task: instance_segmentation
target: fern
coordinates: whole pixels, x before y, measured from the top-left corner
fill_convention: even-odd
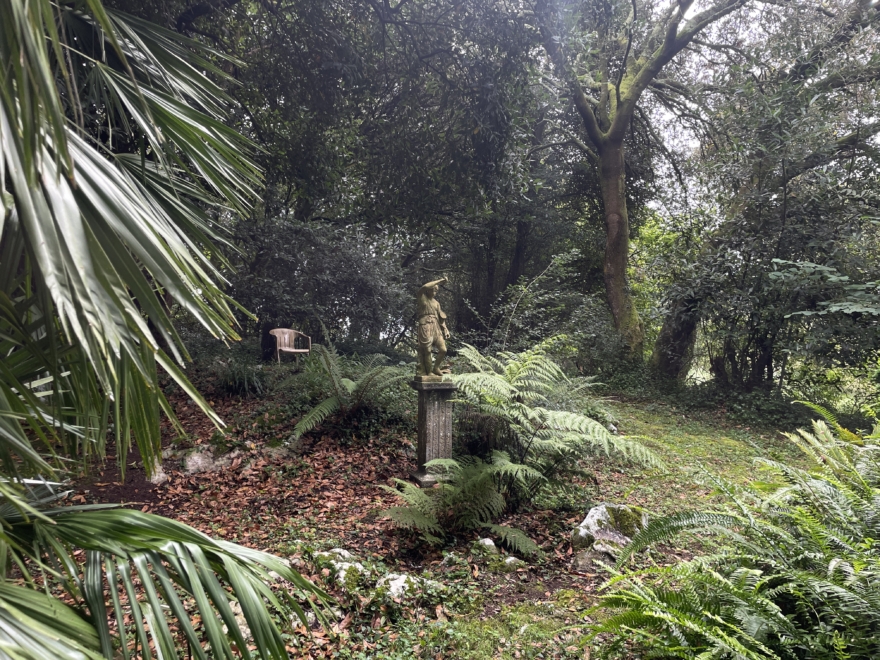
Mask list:
[[[691,530],[700,530],[705,531],[718,527],[725,527],[729,528],[743,523],[742,519],[732,515],[709,512],[685,511],[667,517],[652,519],[645,528],[636,533],[631,542],[621,553],[617,562],[617,567],[623,566],[631,556],[649,546],[669,539],[684,531]]]
[[[505,526],[493,524],[486,524],[485,527],[496,535],[502,542],[505,546],[518,553],[525,555],[532,555],[538,552],[539,547],[520,530]]]
[[[836,416],[826,408],[814,403],[805,401],[796,401],[793,403],[799,403],[809,408],[820,415],[835,431],[841,439],[849,442],[853,442],[857,444],[863,444],[860,436],[845,428],[840,424]]]
[[[638,441],[611,435],[603,424],[580,411],[558,407],[560,392],[565,392],[566,404],[571,404],[573,393],[585,390],[591,383],[583,379],[569,379],[546,352],[555,342],[551,339],[521,353],[503,352],[494,357],[481,355],[474,346],[466,345],[460,351],[461,358],[470,370],[454,377],[460,393],[460,401],[467,404],[468,409],[463,416],[464,434],[480,438],[473,449],[487,457],[492,450],[505,450],[517,463],[530,467],[530,473],[500,475],[500,490],[506,494],[508,507],[513,509],[533,499],[547,485],[563,486],[573,475],[582,473],[579,463],[591,453],[598,451],[622,456],[645,465],[660,466],[657,456]],[[581,408],[592,407],[584,399],[580,399]]]
[[[312,430],[316,427],[330,415],[339,410],[340,406],[340,401],[338,396],[332,396],[318,404],[305,414],[294,427],[293,436],[298,439],[304,434]]]
[[[425,541],[434,544],[442,543],[450,534],[465,533],[484,528],[494,531],[505,545],[522,554],[533,554],[538,548],[522,531],[496,525],[492,522],[501,515],[505,507],[505,499],[497,488],[499,474],[529,474],[530,467],[511,463],[506,453],[498,452],[489,463],[473,457],[465,457],[458,461],[450,459],[437,459],[428,463],[428,468],[440,481],[437,488],[422,490],[407,482],[395,479],[397,488],[380,486],[385,490],[394,494],[402,500],[405,505],[390,508],[383,512],[397,527],[418,532]]]
[[[387,358],[382,355],[369,356],[362,361],[354,360],[345,360],[338,354],[333,346],[329,348],[316,343],[313,347],[313,352],[325,380],[323,388],[327,396],[323,401],[315,406],[303,416],[294,428],[294,437],[298,438],[315,428],[331,415],[338,413],[344,422],[371,401],[373,397],[407,377],[400,369],[383,365]]]
[[[608,585],[600,607],[608,614],[592,633],[613,635],[604,649],[608,656],[625,643],[654,656],[668,658],[773,658],[792,659],[847,658],[858,660],[880,657],[880,555],[878,551],[880,480],[877,465],[880,448],[875,437],[843,439],[833,420],[814,422],[813,431],[787,435],[814,463],[809,471],[766,460],[761,462],[776,469],[786,484],[768,495],[755,489],[735,488],[717,479],[736,513],[683,513],[650,522],[621,557],[621,563],[638,548],[666,539],[683,530],[717,531],[725,537],[727,546],[717,554],[688,561],[668,569],[657,568],[616,576]]]

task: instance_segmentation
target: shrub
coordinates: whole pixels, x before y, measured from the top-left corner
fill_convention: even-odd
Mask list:
[[[880,446],[877,435],[861,438],[843,429],[831,418],[832,429],[822,421],[813,423],[813,431],[786,435],[813,461],[809,471],[768,460],[760,461],[778,471],[787,484],[768,495],[755,488],[740,489],[716,480],[734,505],[727,511],[704,513],[687,512],[654,521],[635,537],[620,559],[621,563],[639,549],[685,530],[715,531],[728,542],[722,551],[668,568],[656,568],[620,575],[611,581],[600,606],[610,615],[593,634],[611,633],[613,641],[603,648],[607,656],[626,648],[657,658],[774,658],[806,660],[824,658],[866,659],[880,657],[880,556],[876,540],[880,531]]]
[[[256,364],[250,364],[240,359],[230,356],[227,360],[218,360],[216,370],[217,383],[220,389],[229,394],[243,396],[258,396],[263,394],[265,387],[265,375],[262,369],[262,365]]]
[[[582,472],[581,461],[594,449],[618,453],[645,463],[659,463],[653,454],[640,444],[610,434],[603,424],[582,413],[563,409],[580,400],[577,394],[591,385],[587,379],[569,379],[546,352],[557,341],[553,338],[521,353],[502,352],[496,357],[484,357],[472,346],[465,344],[458,355],[472,371],[454,376],[467,409],[463,415],[463,435],[470,437],[464,444],[479,454],[454,460],[434,460],[427,465],[442,479],[439,488],[423,491],[406,482],[398,481],[401,491],[390,489],[403,499],[407,505],[390,509],[386,513],[400,527],[417,531],[429,543],[440,543],[450,534],[484,528],[492,529],[507,545],[520,552],[533,552],[537,547],[519,531],[492,524],[505,511],[514,510],[533,499],[549,484],[563,489],[572,487],[572,476]]]

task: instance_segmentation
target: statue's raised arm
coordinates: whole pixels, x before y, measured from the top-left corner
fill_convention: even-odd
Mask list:
[[[418,362],[417,375],[424,378],[442,378],[443,374],[441,367],[446,355],[445,338],[450,337],[446,323],[446,315],[442,311],[436,297],[440,284],[447,281],[446,277],[423,284],[419,291],[417,297],[416,321]],[[437,348],[437,358],[433,361],[432,352],[433,347]]]

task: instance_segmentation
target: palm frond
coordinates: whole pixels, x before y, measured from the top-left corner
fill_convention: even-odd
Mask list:
[[[29,549],[20,558],[29,560],[38,574],[54,576],[74,601],[89,609],[104,658],[115,657],[113,637],[125,639],[127,611],[114,595],[112,612],[118,627],[111,629],[105,606],[105,583],[112,593],[124,593],[132,613],[130,628],[140,642],[142,657],[153,657],[152,646],[160,658],[174,652],[175,640],[170,630],[170,619],[187,640],[188,647],[197,657],[207,658],[203,646],[207,642],[215,652],[233,658],[232,642],[242,649],[247,646],[229,603],[237,602],[252,634],[254,643],[263,658],[287,658],[282,638],[269,608],[281,613],[290,608],[305,622],[305,613],[297,601],[287,598],[283,603],[268,585],[276,581],[274,573],[303,594],[312,593],[325,603],[328,597],[275,556],[214,539],[178,522],[137,511],[83,507],[45,511],[37,518],[9,517],[5,539],[15,548]],[[68,548],[76,547],[88,551],[83,577],[78,577],[75,560]],[[190,622],[194,606],[202,613],[204,628],[200,634]],[[45,625],[48,610],[37,620]],[[228,630],[228,634],[221,631],[221,620]],[[29,566],[21,560],[18,566]]]

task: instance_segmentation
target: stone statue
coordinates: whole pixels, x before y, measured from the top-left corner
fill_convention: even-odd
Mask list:
[[[442,379],[443,373],[441,367],[447,352],[445,341],[450,335],[446,325],[446,316],[435,297],[441,283],[446,282],[446,278],[425,283],[420,289],[417,298],[417,308],[416,312],[417,326],[417,348],[418,356],[417,377],[429,378],[434,377]],[[432,361],[432,350],[435,346],[438,350],[437,359]]]

